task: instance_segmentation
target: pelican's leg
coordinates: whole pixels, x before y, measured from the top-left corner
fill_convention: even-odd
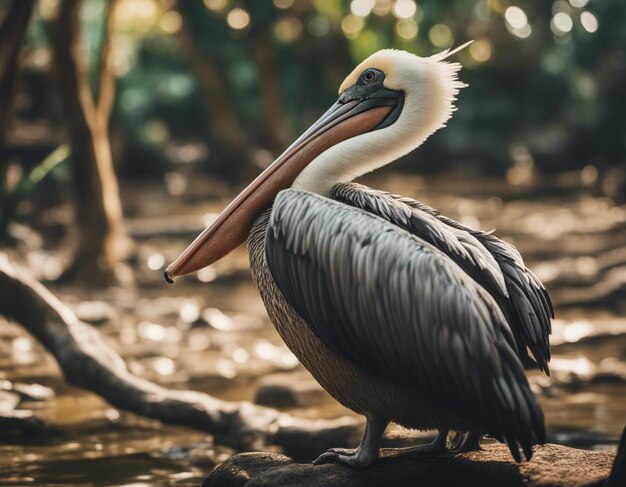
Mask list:
[[[382,437],[388,424],[386,420],[367,418],[365,430],[360,443],[358,447],[354,450],[340,449],[331,449],[318,457],[313,463],[315,465],[331,462],[337,462],[346,464],[355,467],[366,467],[372,464],[379,456]]]
[[[427,444],[410,447],[401,448],[397,449],[402,453],[400,454],[417,452],[426,453],[435,453],[439,452],[446,451],[447,442],[448,430],[440,430],[436,437],[432,442]]]

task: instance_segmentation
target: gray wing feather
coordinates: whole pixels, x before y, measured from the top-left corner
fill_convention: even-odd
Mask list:
[[[518,446],[529,456],[531,443],[546,441],[542,413],[535,400],[514,349],[515,341],[507,323],[493,299],[450,259],[430,244],[370,213],[309,193],[290,189],[279,193],[274,204],[266,237],[266,259],[274,280],[288,302],[305,320],[320,339],[337,353],[366,368],[407,384],[427,394],[481,431],[485,431],[508,443],[515,457],[519,458]]]
[[[525,265],[518,251],[511,245],[486,232],[474,230],[442,215],[432,208],[412,199],[379,191],[355,183],[337,184],[333,189],[332,197],[337,200],[373,213],[425,240],[446,254],[492,295],[511,326],[517,345],[518,354],[524,359],[528,358],[527,348],[531,351],[540,368],[549,375],[548,363],[550,359],[549,338],[551,331],[551,320],[554,316],[552,304],[546,289]]]
[[[486,281],[494,291],[505,296],[509,296],[503,275],[493,255],[472,235],[464,230],[451,227],[441,221],[434,215],[424,211],[417,211],[399,197],[354,183],[337,184],[332,191],[332,198],[375,214],[396,225],[422,238],[444,252],[464,269],[471,269],[483,276]]]

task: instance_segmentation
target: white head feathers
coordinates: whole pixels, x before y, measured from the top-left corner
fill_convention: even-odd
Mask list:
[[[340,93],[355,84],[362,72],[370,68],[378,69],[385,74],[384,87],[405,92],[404,105],[398,119],[387,127],[357,136],[339,143],[322,153],[303,170],[293,183],[293,187],[326,195],[336,183],[349,181],[395,160],[419,146],[432,134],[446,124],[455,109],[454,103],[460,89],[467,85],[458,80],[458,73],[461,67],[460,63],[448,63],[443,61],[471,43],[467,43],[451,52],[447,50],[432,56],[424,58],[399,50],[380,50],[359,64],[341,85]]]

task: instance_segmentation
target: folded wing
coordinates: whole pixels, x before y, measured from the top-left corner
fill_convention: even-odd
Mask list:
[[[529,459],[532,443],[546,441],[543,416],[530,389],[521,364],[514,350],[515,342],[506,320],[491,296],[446,255],[425,241],[375,215],[311,193],[291,189],[280,192],[275,201],[266,236],[266,259],[274,280],[286,299],[325,344],[336,352],[364,367],[406,384],[425,394],[474,426],[509,444],[514,457],[519,458],[520,446]]]
[[[511,326],[516,341],[518,353],[523,360],[527,358],[529,349],[541,370],[549,374],[548,363],[550,359],[549,338],[551,331],[551,319],[554,315],[551,301],[545,288],[525,265],[518,251],[511,245],[486,232],[474,230],[442,215],[427,205],[412,199],[376,190],[354,183],[337,184],[332,190],[332,198],[377,215],[419,237],[442,251],[462,268],[473,279],[492,295]]]

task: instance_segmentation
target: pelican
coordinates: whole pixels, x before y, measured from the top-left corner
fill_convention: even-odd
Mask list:
[[[410,429],[439,431],[433,443],[406,448],[406,452],[446,450],[448,431],[465,432],[456,449],[478,448],[482,433],[507,444],[515,461],[532,458],[532,445],[546,443],[544,416],[525,376],[523,364],[531,355],[540,368],[548,373],[550,321],[554,314],[546,289],[525,266],[517,249],[490,233],[469,229],[415,200],[361,186],[352,180],[394,161],[419,146],[451,118],[457,94],[464,85],[457,79],[461,64],[445,61],[452,53],[446,51],[430,57],[419,57],[400,50],[381,50],[363,61],[342,83],[337,102],[227,206],[219,216],[164,272],[168,281],[214,263],[247,240],[252,274],[269,316],[283,340],[314,377],[338,402],[367,419],[364,434],[357,449],[330,449],[313,463],[338,462],[365,468],[379,457],[382,436],[390,421]]]

